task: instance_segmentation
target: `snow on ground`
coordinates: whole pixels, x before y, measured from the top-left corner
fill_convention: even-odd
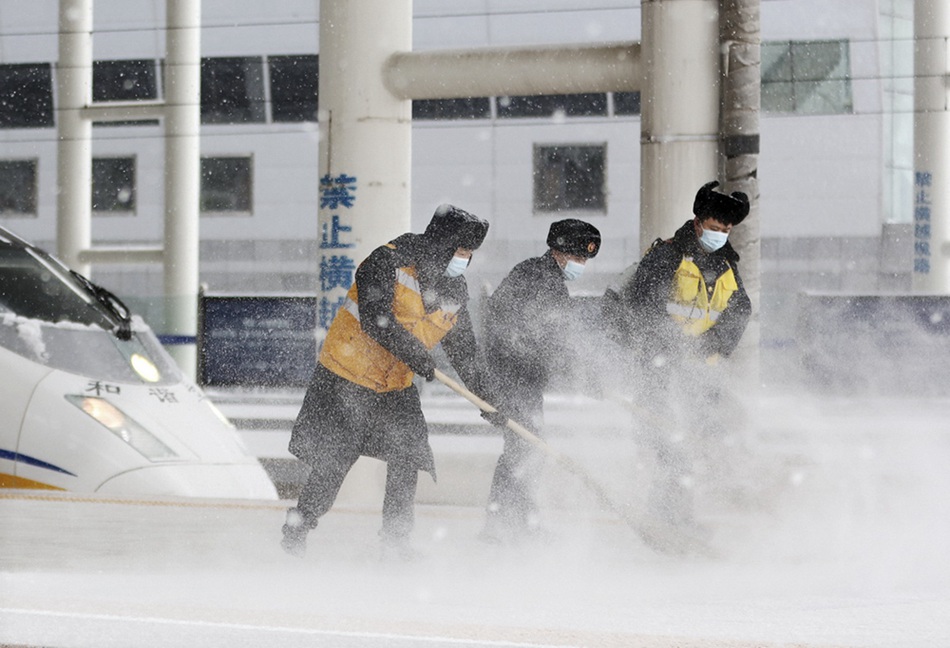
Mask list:
[[[950,400],[766,397],[751,411],[743,444],[734,451],[728,478],[701,492],[704,522],[710,527],[715,556],[669,556],[651,551],[616,515],[581,495],[574,477],[549,464],[546,470],[546,537],[512,547],[485,545],[476,539],[483,518],[478,506],[419,505],[415,541],[422,556],[412,563],[381,562],[377,545],[378,507],[337,506],[311,536],[308,556],[301,561],[284,555],[277,544],[286,503],[166,499],[158,501],[0,490],[0,644],[61,647],[86,646],[642,646],[647,647],[856,646],[917,647],[950,646],[950,469]],[[620,474],[597,474],[621,498],[636,491],[640,483],[623,484]],[[563,450],[584,459],[584,453],[565,439]]]

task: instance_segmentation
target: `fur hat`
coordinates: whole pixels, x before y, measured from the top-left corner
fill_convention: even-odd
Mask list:
[[[470,250],[475,250],[480,247],[486,236],[489,226],[488,222],[483,220],[472,214],[449,204],[443,204],[437,208],[425,231],[424,236],[441,244],[445,244],[453,250],[463,248]]]
[[[599,251],[601,243],[601,236],[599,230],[589,223],[576,219],[566,219],[552,223],[547,238],[547,243],[549,247],[564,253],[586,258],[593,258]]]
[[[729,195],[724,194],[713,189],[721,184],[717,181],[712,181],[702,186],[697,193],[693,205],[693,212],[701,221],[711,217],[725,224],[736,225],[742,222],[749,212],[750,208],[748,196],[744,193],[736,191]]]

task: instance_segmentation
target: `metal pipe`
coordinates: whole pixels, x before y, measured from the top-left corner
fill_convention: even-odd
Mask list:
[[[165,116],[165,101],[129,101],[127,102],[97,102],[92,105],[84,106],[80,111],[82,118],[90,122],[104,122],[150,120],[161,118]]]
[[[162,262],[164,258],[164,251],[161,247],[141,246],[130,247],[112,246],[99,246],[79,251],[79,258],[82,263],[92,264],[97,263],[136,263],[140,262],[151,263]]]
[[[573,94],[586,92],[633,91],[640,90],[640,44],[631,42],[594,46],[512,48],[456,50],[393,53],[384,63],[383,76],[385,85],[394,96],[401,99],[440,99],[503,95]]]

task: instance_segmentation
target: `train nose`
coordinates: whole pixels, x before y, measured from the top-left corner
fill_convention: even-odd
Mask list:
[[[228,465],[200,463],[153,465],[145,466],[122,473],[108,479],[96,489],[97,493],[113,495],[167,496],[223,499],[274,500],[278,499],[276,488],[260,464],[255,459],[245,463]]]

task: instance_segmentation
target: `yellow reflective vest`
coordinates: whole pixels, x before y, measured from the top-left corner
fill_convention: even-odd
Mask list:
[[[346,299],[334,318],[324,342],[319,359],[322,365],[339,376],[377,392],[386,392],[408,388],[412,384],[413,370],[362,330],[360,323],[357,287],[355,283],[349,289]],[[393,305],[393,313],[397,321],[429,349],[433,349],[455,325],[460,305],[450,306],[443,305],[440,309],[426,313],[415,269],[411,267],[397,268]]]
[[[711,290],[707,285],[700,270],[691,257],[684,257],[674,275],[670,296],[666,309],[687,335],[698,336],[713,327],[728,304],[731,297],[738,287],[732,267],[719,276]]]

